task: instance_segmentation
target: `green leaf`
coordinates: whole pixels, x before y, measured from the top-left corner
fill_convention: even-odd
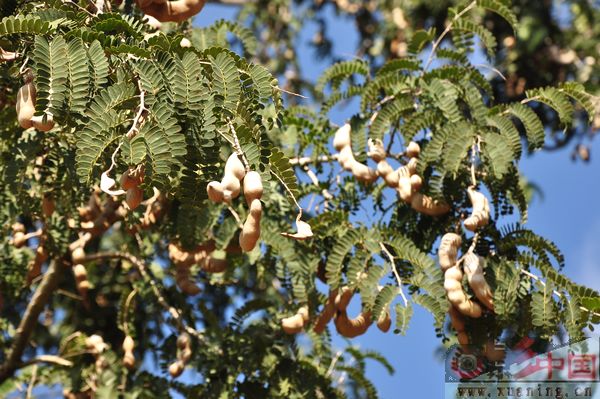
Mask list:
[[[364,76],[368,76],[370,72],[369,65],[366,61],[360,60],[352,60],[350,61],[338,62],[327,69],[319,78],[315,87],[318,92],[322,92],[327,84],[330,83],[332,87],[332,90],[337,90],[343,81],[356,74]]]
[[[67,88],[68,76],[68,59],[67,44],[62,36],[57,36],[50,43],[43,36],[35,36],[35,45],[32,56],[35,63],[35,80],[37,92],[36,101],[36,111],[42,113],[51,114],[55,117],[62,116],[65,112],[63,105]]]
[[[338,238],[333,245],[332,249],[327,260],[326,267],[326,280],[332,290],[338,288],[341,281],[342,271],[344,264],[344,260],[347,255],[355,244],[359,241],[360,237],[359,230],[353,229],[347,231],[343,236]]]
[[[408,302],[407,306],[403,306],[399,303],[395,305],[396,320],[394,332],[396,334],[406,335],[410,321],[413,315],[414,310],[411,302]]]
[[[212,68],[213,66],[212,81],[213,89],[222,101],[221,106],[232,115],[234,115],[240,98],[241,92],[240,76],[234,59],[227,52],[220,52],[214,57],[210,57]]]
[[[482,43],[486,48],[489,57],[493,58],[495,54],[495,50],[497,46],[497,42],[492,32],[485,28],[480,24],[478,24],[470,20],[460,18],[453,23],[453,30],[464,31],[472,33],[478,35]]]
[[[545,133],[543,125],[540,119],[535,112],[525,105],[519,103],[515,103],[507,106],[505,113],[511,114],[520,120],[525,128],[529,145],[529,150],[532,151],[542,147],[545,139]]]
[[[89,59],[89,68],[92,86],[91,93],[94,94],[104,86],[107,81],[109,66],[107,58],[101,45],[96,39],[89,46],[87,50],[87,55]]]
[[[505,136],[490,132],[486,132],[482,134],[482,152],[486,168],[490,170],[497,179],[501,179],[508,171],[513,161],[513,154],[510,144]]]
[[[476,0],[477,6],[484,8],[495,13],[499,15],[511,25],[512,29],[516,32],[518,23],[517,18],[515,13],[500,0]]]
[[[82,113],[85,111],[89,96],[90,79],[87,53],[82,41],[78,37],[68,42],[68,69],[69,95],[66,106],[71,112]]]
[[[570,125],[572,122],[572,116],[574,112],[574,108],[570,101],[569,96],[558,89],[553,87],[545,87],[547,88],[528,90],[526,93],[528,100],[533,101],[541,102],[551,107],[558,113],[560,121],[566,126]]]
[[[386,311],[393,300],[394,300],[398,293],[398,287],[391,285],[385,285],[378,293],[375,299],[374,304],[372,310],[372,316],[374,320],[378,319],[382,313]]]
[[[391,101],[384,104],[371,125],[370,134],[370,138],[376,140],[382,140],[384,134],[393,124],[397,123],[399,118],[406,113],[415,109],[415,106],[412,97],[399,95]]]

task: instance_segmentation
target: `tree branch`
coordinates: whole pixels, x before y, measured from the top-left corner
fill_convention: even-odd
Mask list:
[[[48,269],[39,285],[33,295],[24,313],[21,321],[16,331],[12,345],[5,361],[0,368],[0,383],[13,376],[14,372],[21,366],[21,357],[26,347],[40,314],[48,302],[52,293],[56,288],[66,265],[61,261],[51,261]]]
[[[144,262],[133,255],[125,252],[100,252],[93,254],[87,255],[83,261],[86,262],[97,260],[114,259],[121,259],[126,260],[135,266],[142,276],[149,284],[160,305],[170,314],[180,331],[184,331],[202,341],[204,340],[204,336],[198,331],[184,323],[182,319],[181,313],[179,310],[168,304],[153,278],[149,275]]]

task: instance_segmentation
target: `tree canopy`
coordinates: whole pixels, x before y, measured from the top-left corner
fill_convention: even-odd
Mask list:
[[[547,343],[554,337],[578,340],[599,321],[599,292],[569,280],[562,272],[565,262],[559,247],[526,226],[531,190],[518,162],[537,151],[572,145],[578,157],[589,160],[586,141],[600,124],[596,116],[599,86],[595,63],[600,9],[582,1],[563,1],[570,13],[561,19],[546,2],[496,0],[452,1],[236,1],[238,21],[221,20],[208,27],[195,27],[189,18],[201,11],[205,0],[149,1],[6,0],[0,4],[1,95],[0,106],[0,393],[12,392],[19,384],[61,385],[67,398],[166,397],[175,391],[186,397],[300,398],[377,397],[377,389],[365,376],[365,359],[374,359],[393,371],[383,354],[348,347],[342,354],[332,351],[332,333],[353,339],[371,328],[406,334],[415,305],[430,311],[441,345],[480,351],[491,362],[497,355],[489,345],[499,338],[509,349],[526,336]],[[360,38],[355,59],[337,60],[331,53],[332,38],[324,14],[332,8],[339,17],[355,19]],[[332,63],[316,82],[308,80],[298,64],[298,35],[303,22],[319,22],[320,29],[313,39],[315,55]],[[340,126],[329,120],[330,109],[356,99],[356,113]],[[362,305],[358,316],[347,312],[351,300]],[[194,370],[196,379],[180,378],[184,370]]]

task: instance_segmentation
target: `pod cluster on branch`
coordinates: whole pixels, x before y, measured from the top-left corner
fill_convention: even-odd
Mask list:
[[[41,131],[46,132],[52,129],[55,125],[52,114],[48,113],[43,115],[35,115],[36,89],[33,80],[33,75],[29,72],[25,74],[24,83],[18,91],[16,101],[16,105],[17,119],[20,126],[25,129],[33,127]]]
[[[214,240],[210,240],[197,246],[194,249],[187,251],[183,249],[178,245],[174,243],[170,243],[168,247],[169,257],[174,264],[176,269],[175,280],[177,285],[181,291],[188,295],[196,295],[200,293],[201,289],[194,282],[190,272],[191,265],[198,265],[204,271],[210,273],[219,273],[225,271],[227,264],[227,260],[214,258],[211,254],[216,248]]]
[[[179,377],[182,373],[186,365],[192,357],[191,342],[191,338],[187,333],[183,332],[178,336],[177,341],[177,360],[169,365],[169,374],[174,378]]]
[[[239,196],[243,183],[243,189],[244,197],[249,208],[248,214],[242,228],[239,238],[239,243],[243,252],[251,252],[256,246],[260,237],[260,222],[262,215],[262,205],[261,200],[263,193],[263,186],[262,179],[259,173],[255,171],[248,171],[247,173],[245,168],[238,155],[234,153],[228,157],[225,165],[223,178],[221,182],[213,181],[207,185],[207,193],[210,200],[216,203],[225,202],[229,204],[231,200]]]
[[[336,131],[333,142],[334,148],[339,152],[337,158],[342,168],[352,173],[357,180],[367,183],[373,183],[377,178],[377,172],[366,165],[360,162],[355,159],[351,144],[351,128],[350,124],[346,123]]]
[[[87,299],[87,294],[89,290],[90,286],[89,281],[87,277],[87,270],[83,264],[85,261],[85,252],[83,246],[78,246],[72,250],[71,254],[71,258],[73,263],[73,272],[76,284],[77,291],[85,302]]]
[[[432,216],[440,216],[450,211],[450,207],[444,202],[435,200],[430,197],[419,192],[423,183],[422,177],[416,174],[420,148],[419,144],[415,142],[410,142],[407,147],[405,153],[409,157],[409,161],[403,166],[395,171],[387,161],[387,154],[380,140],[369,140],[369,150],[368,154],[377,164],[377,174],[382,177],[387,185],[392,188],[396,189],[401,199],[418,212]]]
[[[453,233],[447,233],[442,237],[438,252],[439,265],[444,272],[444,287],[451,306],[449,312],[452,326],[456,330],[459,343],[464,346],[469,344],[469,339],[464,327],[464,316],[478,318],[482,316],[483,310],[481,304],[491,311],[494,312],[493,294],[484,276],[483,269],[484,259],[470,250],[459,260],[457,259],[462,240],[460,235]],[[461,269],[461,262],[469,285],[478,301],[471,299],[463,289],[463,269]]]

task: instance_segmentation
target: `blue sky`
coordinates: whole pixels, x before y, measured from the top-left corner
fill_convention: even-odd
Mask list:
[[[600,175],[600,161],[593,156],[600,152],[600,144],[596,139],[591,147],[592,161],[588,164],[570,161],[570,149],[554,152],[539,152],[522,160],[520,165],[526,177],[540,186],[545,198],[536,197],[529,211],[528,227],[556,243],[563,252],[566,259],[565,273],[575,281],[600,291],[599,257],[595,253],[600,248],[600,209],[597,198],[600,194],[600,187],[597,182]],[[439,348],[439,339],[435,337],[432,315],[415,305],[415,312],[407,336],[398,336],[391,333],[383,334],[373,327],[365,335],[353,340],[354,345],[383,352],[396,369],[395,375],[389,376],[383,367],[373,362],[368,365],[368,375],[378,388],[382,399],[398,398],[401,391],[403,397],[439,398],[443,396],[444,382],[444,369],[442,360],[436,352]],[[329,32],[335,32],[333,53],[337,58],[350,59],[355,51],[357,39],[352,20],[343,20],[328,18],[331,22]],[[300,36],[298,56],[304,73],[315,80],[324,69],[328,67],[328,63],[316,61],[308,45],[317,26],[306,24]],[[198,26],[205,26],[220,18],[234,19],[236,8],[209,4],[195,21]],[[341,124],[353,111],[351,106],[344,109],[335,109],[330,115],[334,123]],[[334,344],[342,348],[347,343],[335,334]]]

